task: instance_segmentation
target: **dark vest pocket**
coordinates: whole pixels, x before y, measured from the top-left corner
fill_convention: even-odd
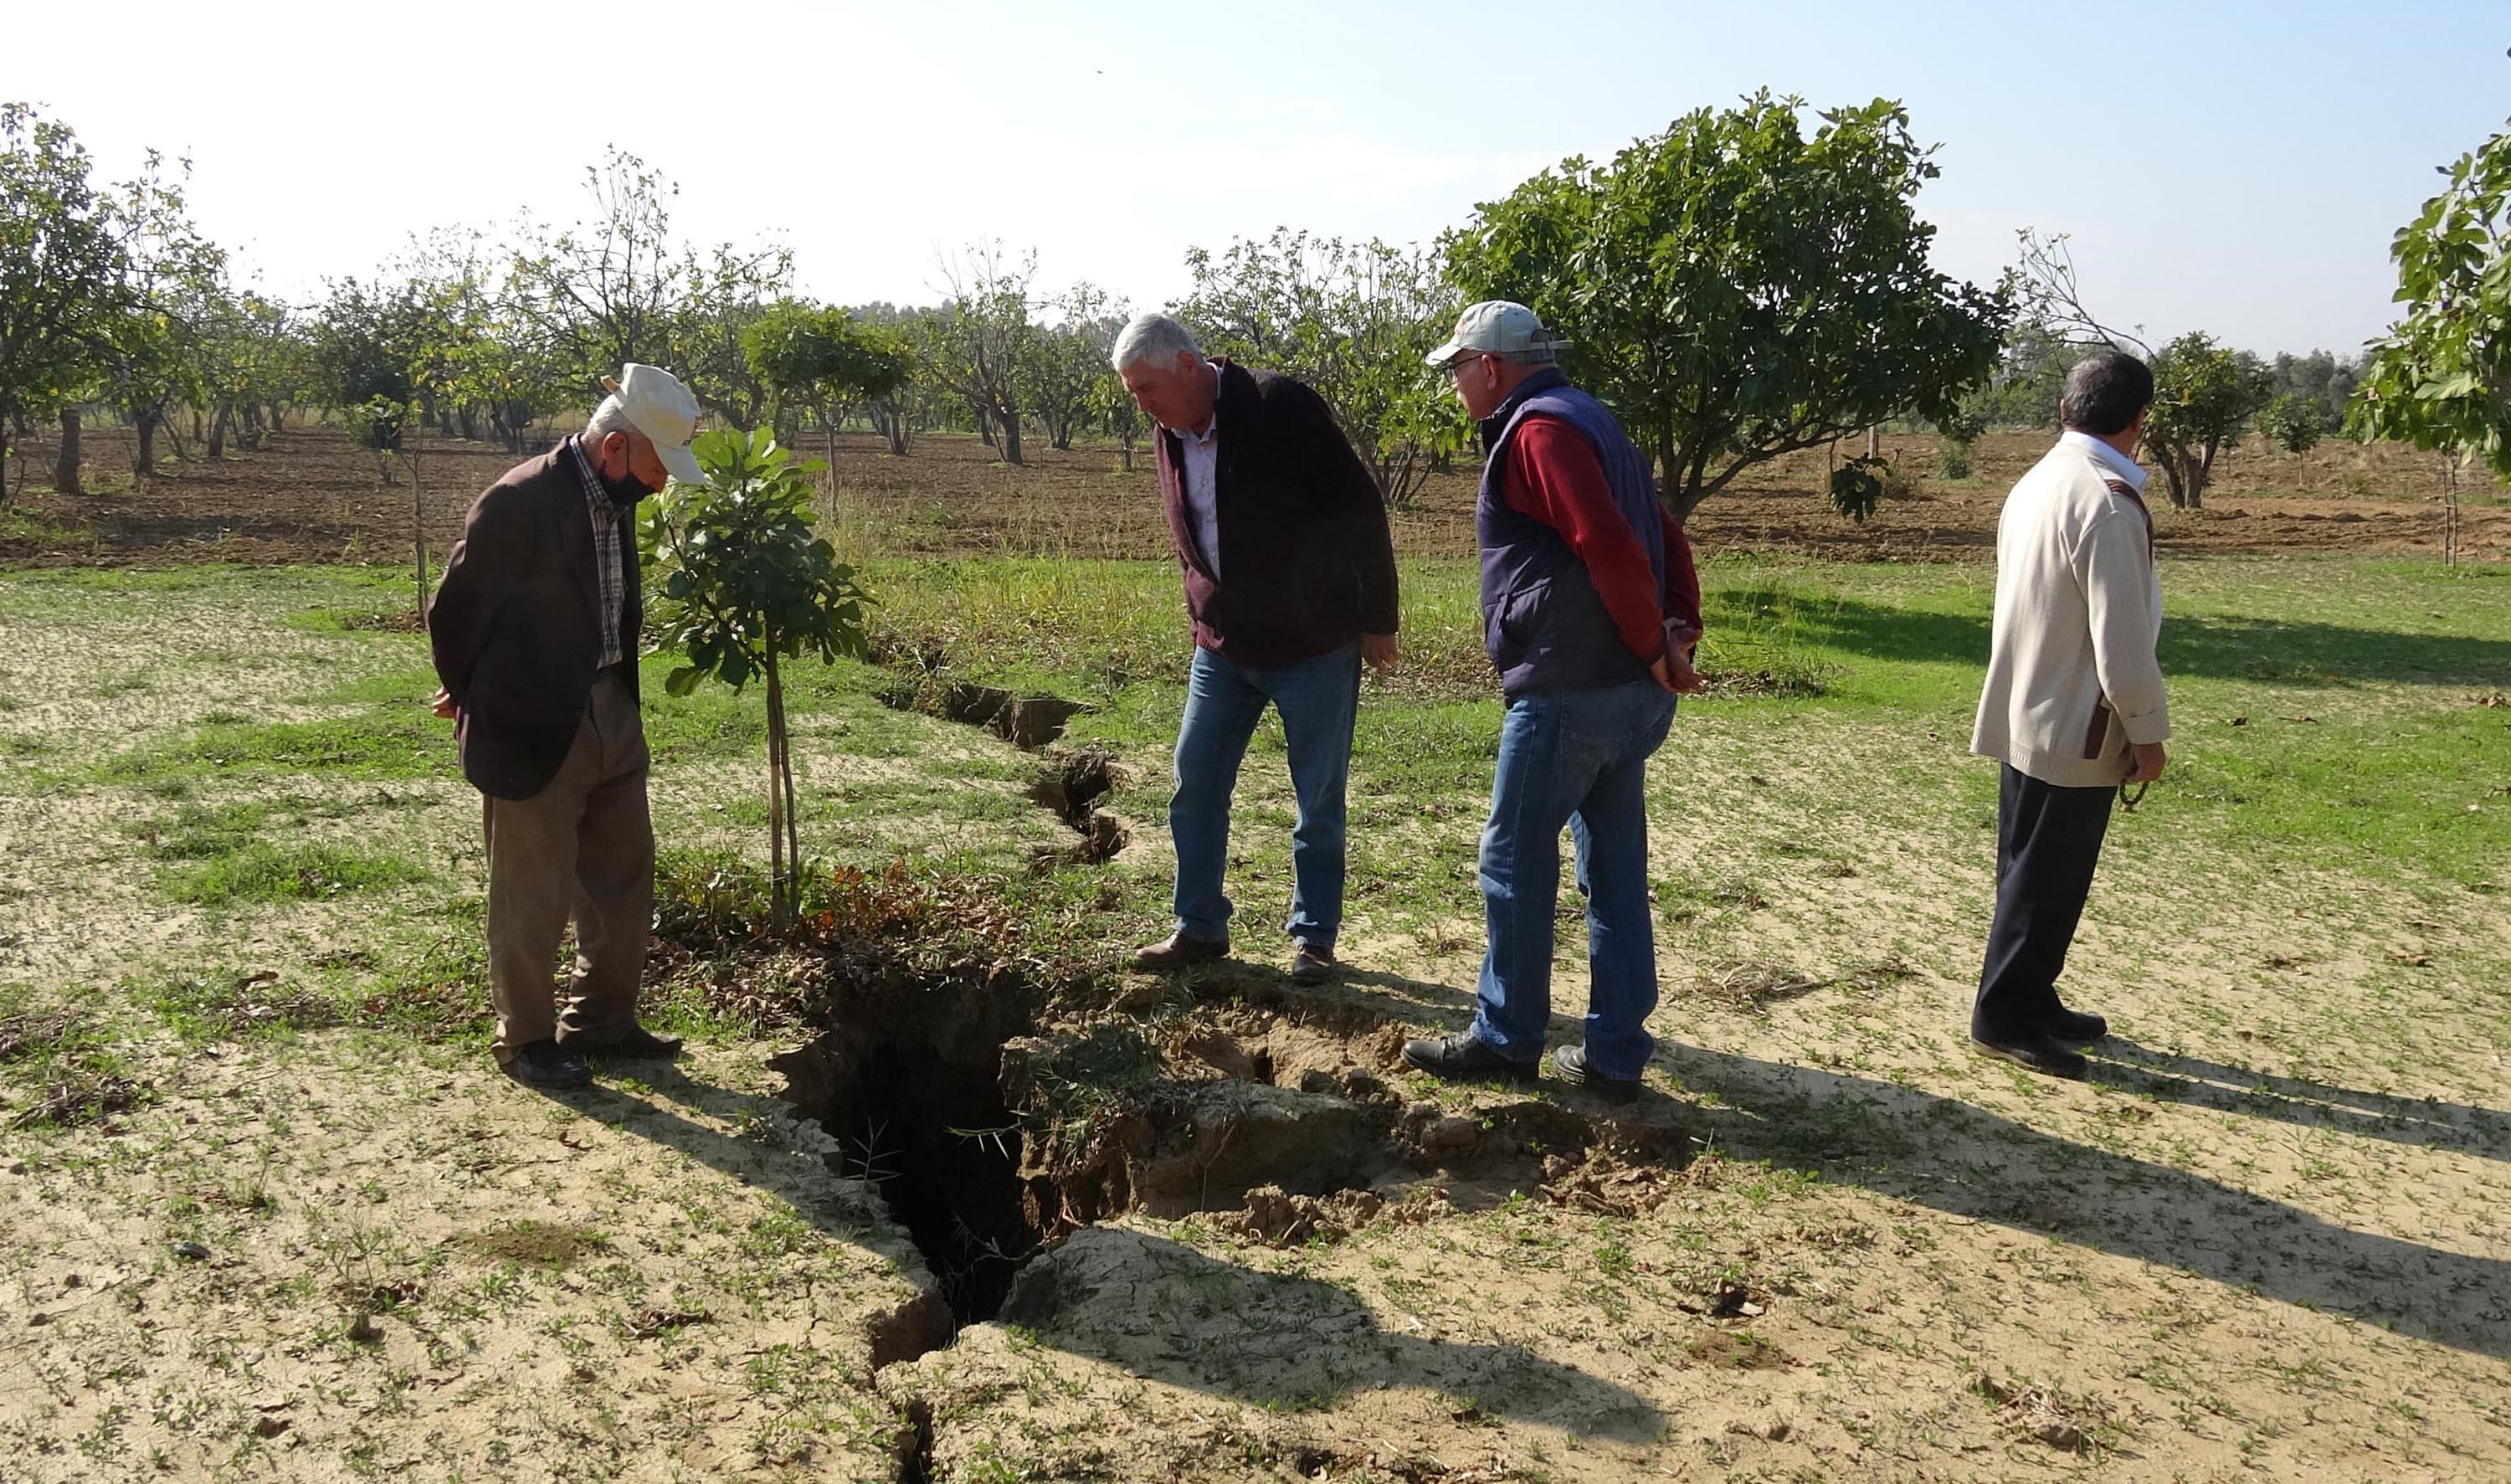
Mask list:
[[[2112,712],[2105,697],[2098,702],[2087,729],[2082,754],[2083,760],[2094,761],[2103,758]]]

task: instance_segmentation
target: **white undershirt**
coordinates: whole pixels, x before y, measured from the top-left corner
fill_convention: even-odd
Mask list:
[[[1183,452],[1183,493],[1190,527],[1212,576],[1218,578],[1218,537],[1217,508],[1217,403],[1221,381],[1219,367],[1213,366],[1216,384],[1214,411],[1200,431],[1177,431]]]

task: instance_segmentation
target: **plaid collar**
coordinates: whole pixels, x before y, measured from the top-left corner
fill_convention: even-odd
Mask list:
[[[579,437],[569,436],[567,443],[591,513],[597,524],[606,523],[616,516],[616,507],[599,474],[582,447]]]

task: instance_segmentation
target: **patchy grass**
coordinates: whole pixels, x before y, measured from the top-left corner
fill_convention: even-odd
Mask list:
[[[405,885],[429,879],[426,869],[401,856],[320,842],[277,843],[256,840],[202,860],[170,868],[161,875],[161,890],[174,901],[211,907],[225,907],[239,904],[327,900],[343,894]]]
[[[1121,1451],[1173,1431],[1206,1454],[1352,1473],[1401,1456],[1528,1477],[1813,1476],[1859,1456],[1907,1460],[1912,1477],[1965,1477],[2020,1460],[2104,1476],[2352,1477],[2371,1443],[2401,1471],[2490,1477],[2511,1466],[2496,1237],[2511,1142],[2493,1056],[2511,1037],[2499,813],[2511,805],[2511,582],[2389,562],[2224,560],[2169,564],[2174,773],[2114,829],[2067,992],[2117,1027],[2086,1086],[2038,1081],[1968,1054],[1961,1023],[1991,890],[1993,769],[1964,754],[1985,644],[1989,579],[1980,568],[1712,561],[1709,669],[1740,680],[1683,707],[1649,783],[1662,1007],[1648,1087],[1701,1156],[1644,1219],[1552,1205],[1526,1181],[1420,1191],[1421,1220],[1277,1252],[1204,1217],[1131,1222],[1164,1244],[1161,1308],[1019,1332],[982,1325],[917,1365],[948,1476],[1194,1476]],[[754,1439],[765,1474],[845,1470],[812,1450],[897,1431],[822,1304],[897,1276],[887,1257],[799,1287],[785,1269],[880,1229],[866,1206],[828,1192],[739,1207],[722,1190],[783,1155],[828,1170],[749,1098],[769,1044],[857,973],[934,973],[1021,952],[1118,1007],[1036,1050],[1057,1133],[1159,1082],[1180,1016],[1279,989],[1270,937],[1288,901],[1291,809],[1278,724],[1259,727],[1241,784],[1230,873],[1244,966],[1175,988],[1095,974],[1161,929],[1170,880],[1161,819],[1186,654],[1173,567],[1159,563],[871,559],[895,663],[1088,703],[1064,741],[1108,748],[1137,843],[1104,867],[1029,860],[1066,826],[1025,796],[1046,762],[971,727],[881,706],[896,670],[855,662],[796,673],[810,915],[901,948],[848,966],[758,936],[762,698],[714,689],[676,700],[647,672],[665,935],[646,1010],[697,1038],[689,1062],[556,1101],[511,1087],[486,1064],[478,806],[425,700],[424,640],[358,618],[395,610],[406,573],[224,571],[0,575],[0,605],[28,636],[0,685],[0,1124],[60,1251],[120,1231],[124,1268],[174,1272],[145,1300],[165,1360],[67,1348],[74,1318],[28,1349],[43,1412],[0,1410],[9,1442],[117,1469],[102,1396],[160,1436],[186,1406],[111,1379],[215,1389],[222,1448],[264,1447],[251,1349],[393,1375],[535,1377],[572,1397],[620,1365],[754,1368],[765,1408],[737,1425],[596,1416],[589,1436],[696,1438],[707,1469]],[[1366,688],[1355,765],[1346,980],[1311,1002],[1322,1018],[1386,1016],[1388,1035],[1463,1023],[1483,942],[1474,859],[1498,731],[1467,561],[1407,560],[1406,669]],[[1565,881],[1554,1008],[1565,1039],[1582,1007],[1586,937]],[[1303,1282],[1344,1296],[1278,1336],[1283,1364],[1231,1350]],[[571,1180],[592,1144],[671,1152],[669,1178]],[[1747,1411],[1738,1386],[1786,1395],[1701,1442],[1666,1421]],[[22,1290],[68,1315],[61,1264],[34,1256]],[[411,1438],[381,1378],[359,1436]],[[1443,1113],[1488,1122],[1502,1094],[1437,1088]],[[1145,1319],[1205,1337],[1184,1347],[1117,1332]],[[476,1450],[430,1474],[516,1471]],[[363,1096],[406,1101],[380,1128]],[[167,913],[173,890],[219,911]]]

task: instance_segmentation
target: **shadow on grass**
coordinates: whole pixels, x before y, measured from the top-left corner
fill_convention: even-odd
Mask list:
[[[2469,1351],[2511,1359],[2511,1262],[2457,1253],[2345,1227],[2280,1201],[2171,1166],[2074,1143],[1951,1098],[1888,1082],[1685,1045],[1667,1044],[1655,1059],[1687,1094],[1715,1094],[1696,1109],[1702,1133],[1732,1157],[1764,1158],[1944,1212],[2051,1236]],[[2349,1110],[2351,1119],[2333,1126],[2443,1147],[2502,1146],[2507,1114],[2484,1108],[2414,1104],[2286,1078],[2286,1100]],[[1391,1018],[1457,1030],[1471,1016],[1472,993],[1391,974],[1346,973],[1339,996],[1373,1005]],[[2183,1076],[2255,1074],[2190,1059],[2157,1059]],[[1578,1023],[1555,1016],[1553,1041],[1576,1040]],[[2461,1131],[2459,1144],[2435,1137],[2443,1126]],[[2246,1101],[2229,1111],[2260,1112]],[[2387,1134],[2374,1124],[2399,1119]]]
[[[1120,1365],[1134,1374],[1276,1410],[1332,1408],[1353,1392],[1381,1385],[1436,1390],[1486,1416],[1551,1420],[1581,1435],[1646,1443],[1660,1436],[1666,1419],[1642,1396],[1517,1345],[1461,1343],[1389,1332],[1361,1299],[1341,1286],[1295,1274],[1256,1272],[1166,1238],[1124,1228],[1095,1227],[1078,1230],[1024,1276],[1003,1317],[1027,1328],[1041,1341]]]
[[[2422,1147],[2511,1160],[2511,1114],[2480,1107],[2357,1091],[2299,1077],[2280,1075],[2189,1056],[2159,1051],[2113,1035],[2088,1049],[2093,1082],[2168,1101]]]
[[[1676,1046],[1662,1055],[1686,1089],[1716,1092],[1728,1108],[1710,1112],[1722,1148],[1761,1154],[1938,1210],[2053,1236],[2466,1350],[2511,1357],[2511,1264],[2347,1228],[2291,1205],[2174,1167],[2080,1145],[1950,1098],[1875,1080],[1695,1048]]]
[[[1038,1260],[1051,1270],[1024,1278],[1003,1315],[1044,1343],[1122,1366],[1137,1375],[1272,1410],[1318,1410],[1376,1385],[1415,1386],[1472,1399],[1485,1414],[1560,1421],[1579,1431],[1640,1443],[1659,1436],[1665,1419],[1638,1393],[1518,1347],[1430,1340],[1384,1331],[1368,1306],[1350,1291],[1310,1278],[1256,1271],[1176,1242],[1120,1228],[1089,1227]],[[797,1161],[776,1147],[724,1133],[683,1110],[738,1126],[760,1123],[785,1107],[777,1098],[715,1087],[670,1063],[629,1063],[603,1073],[633,1074],[653,1096],[600,1085],[544,1092],[551,1100],[672,1150],[776,1196],[829,1236],[869,1247],[903,1268],[916,1261],[906,1231],[881,1212],[869,1186],[830,1169],[823,1178],[796,1179]]]
[[[2166,676],[2257,681],[2311,685],[2409,683],[2500,686],[2511,683],[2511,642],[2456,635],[2421,635],[2316,622],[2226,616],[2181,616],[2170,613],[2168,591],[2159,658]],[[1807,595],[1799,598],[1796,618],[1804,641],[1880,659],[1985,664],[1989,650],[1989,616],[1928,612]]]

